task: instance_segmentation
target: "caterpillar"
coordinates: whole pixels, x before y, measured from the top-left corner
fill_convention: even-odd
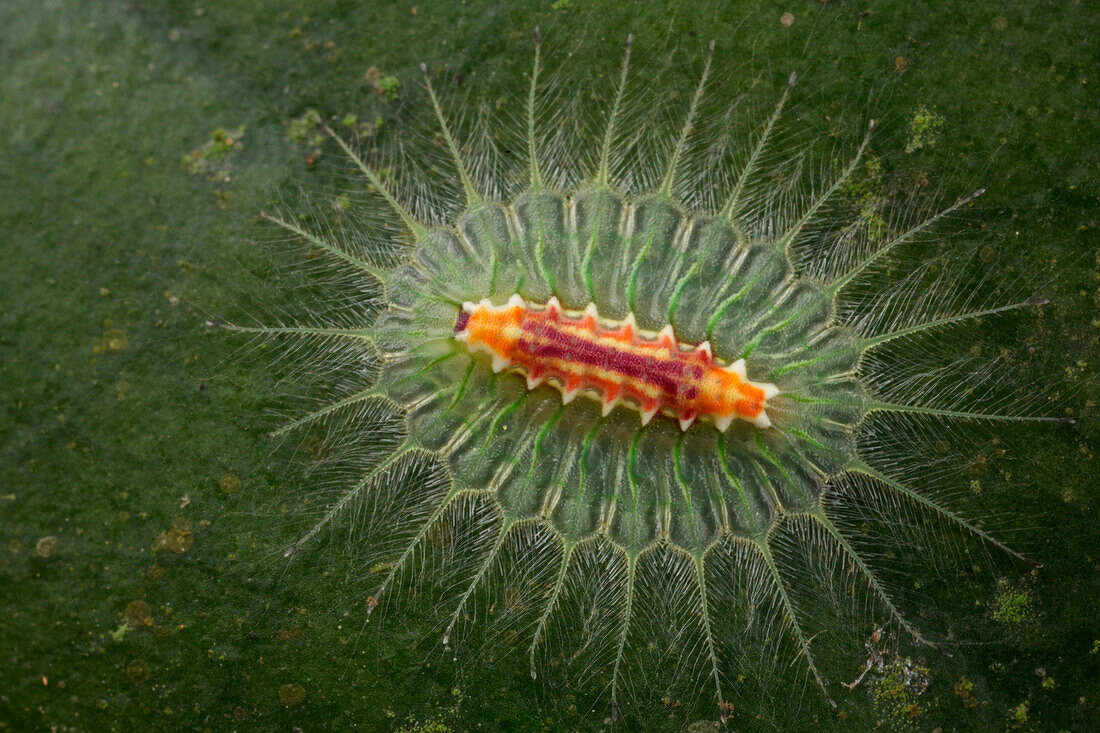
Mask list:
[[[766,400],[779,392],[775,385],[749,382],[743,358],[726,367],[715,366],[708,341],[685,350],[676,340],[670,325],[652,339],[639,339],[632,313],[622,325],[610,329],[597,325],[598,309],[591,302],[579,318],[565,317],[555,296],[540,310],[531,309],[519,295],[512,295],[504,306],[494,307],[487,299],[478,304],[464,303],[454,329],[455,338],[474,351],[482,351],[490,355],[494,372],[518,363],[525,371],[528,390],[538,387],[549,373],[561,383],[565,405],[582,389],[594,390],[602,401],[604,417],[626,396],[638,406],[643,427],[660,411],[667,410],[676,416],[685,432],[701,414],[712,418],[719,431],[725,432],[734,418],[744,419],[763,429],[771,425],[765,410]]]
[[[447,118],[426,66],[421,66],[445,174],[402,187],[330,128],[327,132],[367,187],[373,219],[368,234],[348,237],[309,227],[293,216],[264,214],[274,226],[327,261],[357,288],[357,299],[337,299],[327,320],[230,328],[265,339],[298,338],[332,346],[312,352],[323,368],[343,360],[350,373],[330,400],[277,430],[280,435],[317,429],[328,445],[345,449],[340,480],[316,520],[284,554],[293,558],[342,521],[349,524],[375,561],[362,613],[368,619],[401,588],[421,588],[443,611],[441,642],[456,656],[480,626],[495,626],[536,678],[547,667],[577,674],[615,719],[654,689],[710,690],[704,696],[723,723],[736,713],[733,700],[763,694],[767,669],[785,675],[776,658],[789,657],[833,705],[838,681],[860,667],[858,656],[831,655],[834,645],[852,647],[887,626],[918,645],[930,641],[904,608],[904,578],[892,563],[936,544],[944,531],[1025,564],[1033,563],[944,496],[952,477],[926,456],[930,433],[940,442],[1010,422],[1065,422],[1041,414],[1045,391],[1016,392],[1006,364],[951,356],[984,322],[1041,305],[1037,298],[1009,298],[921,253],[945,219],[972,204],[980,189],[931,214],[909,201],[868,211],[850,192],[868,155],[875,124],[870,121],[851,155],[814,180],[801,161],[770,158],[797,77],[793,73],[740,156],[713,148],[698,129],[712,70],[713,44],[676,136],[648,159],[631,130],[626,94],[631,68],[630,38],[592,151],[543,127],[541,36],[536,32],[533,66],[516,145],[523,162],[521,183],[481,186],[494,143],[471,150]],[[437,205],[416,193],[439,186],[458,202]],[[691,194],[713,164],[717,194]],[[656,173],[629,176],[632,166]]]

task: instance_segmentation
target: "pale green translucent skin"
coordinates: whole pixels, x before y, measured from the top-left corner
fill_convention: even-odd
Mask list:
[[[282,218],[275,223],[383,286],[385,305],[377,319],[358,328],[286,327],[238,330],[363,341],[373,355],[368,386],[289,424],[286,431],[348,413],[351,430],[364,437],[363,468],[287,555],[345,514],[370,524],[384,572],[372,581],[368,613],[409,576],[430,581],[427,557],[442,553],[440,572],[450,572],[445,645],[467,624],[509,621],[535,675],[539,653],[587,668],[609,688],[613,716],[632,680],[680,676],[696,687],[708,680],[723,719],[730,696],[788,645],[829,697],[814,651],[825,624],[844,625],[842,607],[860,599],[919,641],[876,569],[879,558],[860,536],[868,522],[903,528],[917,512],[1016,554],[920,486],[922,463],[885,446],[914,427],[905,420],[1024,420],[967,400],[966,384],[945,389],[924,379],[881,385],[863,378],[866,359],[885,345],[1030,303],[975,306],[966,297],[882,298],[884,310],[896,303],[935,310],[934,318],[904,312],[847,326],[839,316],[840,297],[893,251],[972,198],[962,199],[938,215],[892,228],[884,238],[808,275],[795,270],[792,253],[797,247],[821,257],[838,239],[815,248],[813,228],[861,162],[868,138],[832,179],[778,226],[756,227],[744,220],[740,197],[787,99],[789,87],[755,140],[724,206],[708,215],[689,212],[673,194],[677,171],[709,70],[709,61],[660,185],[645,195],[626,197],[608,174],[608,162],[629,62],[625,61],[595,174],[564,194],[543,183],[535,141],[538,52],[527,108],[530,186],[506,203],[485,199],[474,187],[430,84],[426,85],[467,204],[451,225],[431,227],[414,216],[345,142],[336,139],[415,244],[401,262],[388,268]],[[724,434],[703,420],[684,431],[666,415],[642,427],[637,412],[621,405],[604,418],[595,400],[563,401],[548,384],[529,391],[520,373],[493,373],[487,358],[469,353],[452,335],[463,301],[504,303],[513,293],[540,304],[555,296],[571,311],[595,303],[602,318],[621,320],[631,313],[642,330],[658,331],[670,323],[680,343],[710,342],[718,361],[745,359],[750,380],[774,383],[781,393],[768,401],[769,429],[736,420]],[[841,631],[866,639],[872,626]],[[744,231],[775,231],[750,238]]]
[[[855,466],[853,438],[868,401],[854,373],[860,352],[856,338],[828,327],[833,304],[821,289],[791,277],[782,248],[775,243],[740,243],[731,224],[714,219],[691,220],[669,197],[653,196],[633,206],[609,188],[590,187],[569,198],[548,190],[527,190],[508,206],[489,202],[461,217],[453,231],[435,231],[420,240],[412,262],[396,270],[386,284],[391,307],[373,327],[384,354],[379,389],[409,413],[409,434],[422,446],[445,455],[456,485],[493,493],[506,519],[547,521],[568,544],[600,536],[635,556],[665,541],[697,558],[730,536],[761,544],[780,513],[819,513],[820,490],[829,477]],[[745,356],[750,379],[775,382],[782,392],[768,404],[775,426],[765,430],[736,422],[725,435],[706,422],[684,432],[667,415],[642,428],[636,411],[621,407],[602,419],[598,404],[584,399],[563,406],[559,392],[547,386],[528,392],[521,374],[493,374],[487,359],[472,355],[451,338],[460,303],[488,298],[499,304],[515,292],[536,303],[557,295],[566,308],[578,310],[593,301],[601,314],[618,320],[633,312],[641,328],[656,331],[671,322],[681,342],[711,340],[716,357],[729,362]],[[631,215],[634,223],[628,236],[623,232]]]

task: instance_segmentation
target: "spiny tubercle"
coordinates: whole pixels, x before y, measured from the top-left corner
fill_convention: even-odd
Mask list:
[[[761,428],[768,428],[767,400],[780,392],[774,384],[748,381],[743,359],[724,367],[716,363],[708,341],[695,346],[679,344],[670,325],[653,335],[638,332],[632,313],[623,323],[601,324],[594,303],[578,314],[567,314],[554,296],[542,307],[534,307],[517,294],[498,307],[487,300],[463,303],[454,328],[454,338],[473,352],[484,352],[492,358],[492,367],[497,373],[507,368],[522,368],[531,391],[551,377],[562,388],[564,404],[570,402],[581,390],[602,401],[605,416],[620,402],[638,409],[644,426],[660,411],[676,417],[685,432],[699,416],[709,418],[722,433],[736,417]]]

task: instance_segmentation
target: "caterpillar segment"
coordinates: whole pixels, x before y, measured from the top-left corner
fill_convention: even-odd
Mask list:
[[[632,314],[620,323],[601,322],[595,304],[590,303],[581,313],[566,312],[555,296],[539,307],[514,293],[503,305],[494,305],[487,299],[464,303],[454,326],[454,338],[472,352],[488,354],[495,372],[512,369],[524,372],[529,391],[549,380],[561,389],[563,403],[569,403],[580,393],[601,401],[604,416],[621,403],[637,410],[645,426],[660,412],[674,417],[685,432],[700,418],[709,420],[724,433],[736,418],[763,429],[772,426],[767,410],[769,400],[780,392],[774,384],[749,380],[743,358],[724,367],[716,362],[709,341],[694,345],[679,343],[670,324],[656,334],[639,331]]]

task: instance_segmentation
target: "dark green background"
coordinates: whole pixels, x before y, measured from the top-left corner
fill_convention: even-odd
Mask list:
[[[1052,300],[1030,337],[1041,355],[1040,383],[1055,383],[1076,415],[1096,414],[1100,132],[1100,13],[1091,2],[629,2],[168,2],[6,0],[0,7],[0,730],[305,729],[589,730],[602,727],[606,710],[571,711],[565,693],[532,684],[521,662],[473,673],[444,663],[434,646],[438,632],[411,615],[384,634],[362,633],[363,594],[338,539],[305,563],[285,564],[278,552],[294,536],[294,491],[305,483],[299,459],[265,439],[274,374],[232,357],[239,343],[204,322],[233,308],[266,230],[256,215],[298,188],[324,195],[343,169],[330,143],[313,169],[306,146],[288,139],[289,122],[313,107],[338,120],[348,112],[384,120],[381,135],[395,136],[425,109],[416,63],[431,62],[447,98],[516,102],[530,67],[530,31],[542,25],[549,66],[565,65],[561,81],[614,74],[629,30],[639,49],[678,50],[667,93],[688,94],[709,37],[718,40],[718,77],[741,84],[757,75],[775,88],[791,67],[801,69],[797,114],[813,130],[827,116],[873,113],[886,121],[874,142],[879,152],[904,149],[907,122],[923,104],[945,118],[939,141],[903,163],[927,172],[948,197],[977,184],[990,188],[962,225],[994,247],[996,268],[1021,275]],[[1018,470],[1010,511],[1026,518],[1021,544],[1045,566],[1035,574],[1011,565],[1006,580],[1030,594],[1030,620],[1014,628],[997,628],[988,608],[971,609],[975,625],[991,625],[994,643],[956,648],[954,657],[910,649],[932,667],[934,679],[915,729],[1088,730],[1100,727],[1100,604],[1095,421],[1038,434],[1040,461]],[[882,717],[866,687],[837,692],[844,721],[815,696],[776,691],[777,703],[804,706],[806,724],[865,730]],[[225,166],[229,182],[186,171],[180,159],[209,142],[215,129],[246,128]],[[643,717],[679,730],[701,716],[654,702]],[[385,101],[363,78],[371,65],[401,80],[397,100]],[[194,546],[178,554],[155,545],[172,528],[190,527]],[[979,706],[966,710],[952,689],[963,674],[974,682]],[[149,626],[121,629],[132,601],[149,603]],[[286,684],[302,685],[305,701],[287,708],[278,694]],[[228,474],[240,477],[239,491],[222,490]],[[52,552],[37,552],[43,537],[57,537]],[[1012,715],[1026,701],[1027,721]]]

